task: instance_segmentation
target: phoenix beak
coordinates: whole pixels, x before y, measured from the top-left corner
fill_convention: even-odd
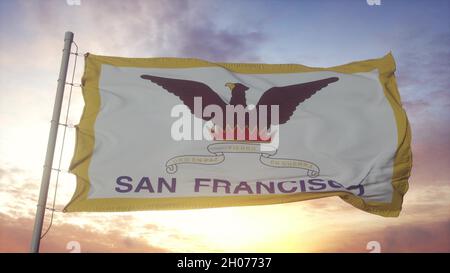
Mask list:
[[[224,85],[230,89],[230,91],[233,91],[236,85],[237,84],[231,83],[227,83]]]

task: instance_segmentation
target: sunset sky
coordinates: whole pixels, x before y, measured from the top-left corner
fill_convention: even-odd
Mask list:
[[[413,170],[401,215],[397,218],[385,218],[360,211],[336,197],[310,201],[276,205],[198,210],[118,213],[62,213],[61,209],[70,199],[75,188],[75,177],[67,172],[74,145],[74,130],[68,128],[57,197],[54,225],[41,244],[42,252],[68,252],[66,246],[71,241],[80,242],[82,252],[366,252],[369,241],[379,241],[382,252],[450,252],[450,1],[426,0],[381,0],[381,6],[369,6],[365,0],[331,1],[241,1],[235,0],[159,1],[81,0],[81,5],[68,5],[66,0],[0,0],[0,252],[28,252],[43,165],[65,31],[73,31],[81,53],[130,57],[194,57],[212,61],[278,63],[298,63],[310,66],[333,66],[354,61],[381,57],[391,51],[397,62],[397,79],[400,93],[412,127],[413,147]],[[74,88],[68,123],[77,125],[83,106],[83,99],[79,88]],[[75,81],[79,83],[83,68],[83,59],[79,57]],[[52,180],[48,203],[53,202],[54,178]],[[59,147],[54,160],[57,164]]]

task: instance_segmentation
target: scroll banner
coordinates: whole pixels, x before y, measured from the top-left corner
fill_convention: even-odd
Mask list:
[[[82,82],[85,106],[77,128],[75,149],[69,171],[76,176],[76,190],[71,200],[64,209],[65,212],[159,210],[187,209],[276,204],[336,196],[355,207],[370,213],[388,217],[397,217],[400,213],[412,166],[411,145],[411,131],[396,84],[394,59],[391,53],[381,58],[361,61],[333,67],[320,68],[294,64],[265,64],[215,63],[197,59],[169,58],[125,58],[87,54]],[[231,119],[239,120],[237,114],[227,112],[229,108],[246,110],[243,124],[232,124]],[[279,138],[273,139],[273,128],[278,128]],[[272,149],[261,148],[272,145]]]
[[[177,156],[167,161],[166,166],[166,171],[171,174],[176,173],[180,164],[194,164],[215,165],[219,164],[225,160],[225,153],[244,153],[261,154],[259,159],[261,163],[267,166],[278,168],[297,168],[306,170],[309,177],[316,177],[320,174],[320,170],[318,166],[311,162],[295,159],[275,158],[271,156],[276,155],[276,149],[273,152],[261,151],[261,144],[233,143],[216,143],[208,146],[207,150],[214,155],[189,155]]]

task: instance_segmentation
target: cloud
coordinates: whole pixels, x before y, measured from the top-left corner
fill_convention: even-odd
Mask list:
[[[450,166],[450,154],[447,152],[450,151],[450,129],[448,125],[450,122],[450,116],[447,118],[443,117],[439,117],[421,122],[412,123],[412,135],[413,165],[412,176],[417,183],[424,184],[431,184],[439,181],[442,183],[448,184],[450,181],[448,170],[448,166]],[[433,116],[433,114],[428,111],[423,113],[424,115]]]
[[[397,60],[397,70],[398,82],[400,89],[406,97],[429,98],[432,103],[434,98],[427,96],[432,92],[436,91],[447,90],[450,85],[450,80],[447,75],[450,73],[450,33],[440,34],[421,34],[408,38],[408,43],[404,44],[404,37],[397,37],[401,50],[396,54]],[[414,33],[418,30],[412,32]]]
[[[367,242],[375,241],[380,243],[381,252],[395,252],[393,253],[405,252],[409,253],[414,252],[450,252],[450,220],[428,223],[423,223],[417,222],[390,226],[378,229],[369,229],[366,231],[361,231],[361,228],[343,232],[337,232],[334,236],[335,240],[320,248],[319,251],[334,252],[370,252],[367,249]]]
[[[386,252],[450,252],[450,220],[441,222],[434,223],[410,225],[406,226],[390,227],[386,228],[383,232],[382,244]]]
[[[397,32],[395,36],[388,37],[395,49],[394,53],[397,61],[397,70],[396,72],[398,85],[403,98],[406,102],[413,103],[416,101],[428,103],[431,109],[437,110],[439,102],[432,94],[440,91],[447,91],[450,86],[450,79],[447,77],[450,72],[450,32],[428,31],[425,26],[411,26],[399,33]],[[424,117],[414,116],[416,109],[407,109],[413,117],[419,119]]]
[[[23,5],[26,20],[23,24],[28,25],[33,36],[41,36],[38,40],[52,42],[54,51],[61,46],[61,37],[68,28],[75,32],[75,39],[83,50],[104,55],[141,56],[169,56],[202,58],[214,61],[226,61],[231,59],[245,61],[258,59],[256,52],[265,40],[265,34],[256,26],[242,26],[238,28],[229,28],[221,26],[217,23],[215,10],[208,7],[208,2],[202,1],[183,1],[179,0],[165,1],[145,1],[139,0],[128,2],[113,0],[106,5],[101,1],[86,1],[79,7],[68,6],[62,1],[28,2]]]
[[[229,30],[217,30],[205,27],[205,26],[213,24],[210,21],[203,26],[191,29],[185,33],[183,33],[184,37],[180,52],[181,56],[188,56],[200,58],[204,58],[208,60],[217,61],[227,61],[231,60],[235,61],[244,60],[257,60],[259,59],[254,53],[265,39],[264,35],[260,32],[233,32]]]
[[[406,110],[407,112],[416,114],[421,112],[431,105],[430,104],[428,101],[427,101],[423,99],[418,99],[420,100],[405,101],[403,102],[403,106]]]
[[[102,233],[87,227],[82,228],[74,225],[67,224],[63,224],[53,227],[51,236],[44,237],[41,243],[41,252],[70,252],[65,248],[70,241],[80,242],[81,252],[168,252],[168,250],[160,247],[149,245],[139,238],[130,237],[119,229]],[[30,244],[33,222],[31,218],[14,218],[0,212],[0,252],[28,252]]]
[[[448,76],[450,72],[450,33],[426,33],[418,35],[423,30],[415,29],[406,32],[393,39],[402,47],[397,56],[397,67],[398,85],[411,126],[412,132],[413,167],[412,178],[417,183],[423,184],[438,183],[449,183],[448,168],[450,164],[450,129],[448,125],[450,121],[450,80]],[[407,37],[409,43],[403,43]]]
[[[301,210],[307,210],[311,221],[315,222],[320,221],[321,225],[318,228],[323,239],[313,247],[313,252],[370,252],[366,248],[368,242],[375,241],[381,243],[381,252],[450,252],[450,217],[448,213],[450,209],[450,185],[417,185],[412,180],[410,191],[405,198],[401,215],[397,218],[383,218],[367,214],[328,198],[309,202]]]
[[[37,203],[38,181],[28,174],[29,173],[21,168],[7,166],[0,168],[0,184],[1,188],[0,197],[1,211],[13,215],[17,214],[28,215],[30,216],[33,212],[35,204]]]
[[[443,104],[442,105],[447,108],[448,111],[450,104],[450,92],[448,88],[441,90],[432,93],[430,96],[437,101],[438,101]],[[450,84],[448,87],[450,88]]]

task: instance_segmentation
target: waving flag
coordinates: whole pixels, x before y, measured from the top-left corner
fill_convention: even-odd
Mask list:
[[[330,68],[316,68],[292,64],[249,64],[213,63],[196,59],[162,58],[129,58],[109,57],[86,54],[83,81],[83,93],[86,104],[77,131],[77,142],[70,169],[77,177],[76,192],[64,211],[115,211],[183,209],[272,204],[335,196],[362,210],[384,216],[398,216],[401,210],[403,197],[406,192],[412,163],[410,146],[411,138],[409,124],[402,106],[395,79],[395,62],[390,54],[382,58],[357,62]]]

